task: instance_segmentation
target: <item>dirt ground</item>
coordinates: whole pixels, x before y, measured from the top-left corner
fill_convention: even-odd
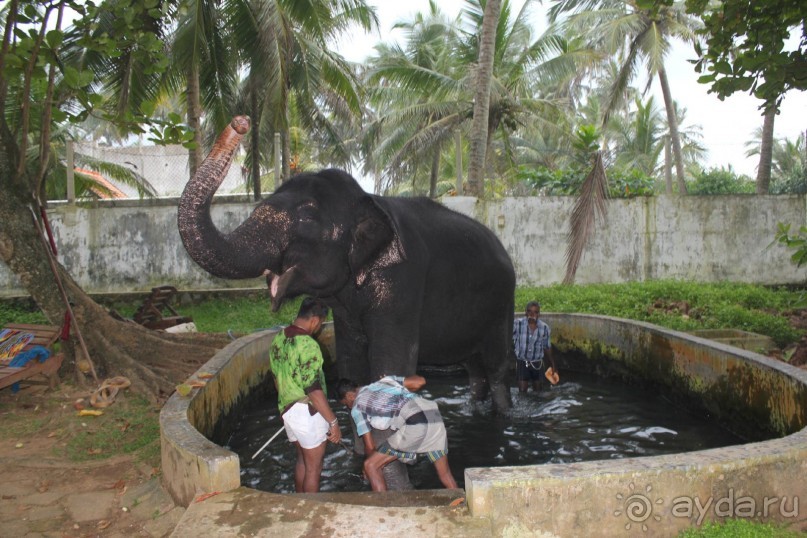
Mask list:
[[[37,537],[70,538],[103,536],[108,537],[161,537],[170,535],[185,509],[175,506],[160,484],[158,462],[145,460],[137,454],[116,454],[90,461],[77,462],[68,457],[67,439],[85,429],[91,429],[93,417],[79,417],[73,403],[88,393],[63,382],[59,389],[52,390],[40,385],[23,386],[15,395],[9,388],[0,390],[0,476],[0,538]]]

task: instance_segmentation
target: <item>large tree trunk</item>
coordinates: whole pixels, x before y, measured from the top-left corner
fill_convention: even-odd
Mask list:
[[[132,389],[154,402],[159,402],[172,393],[176,385],[197,369],[229,341],[226,336],[195,334],[177,335],[152,331],[132,322],[117,320],[82,291],[61,265],[56,264],[78,325],[99,378],[117,375],[126,376],[132,383]],[[0,197],[0,258],[20,280],[22,284],[52,324],[61,326],[66,308],[50,265],[47,250],[36,230],[29,205],[32,201],[9,184],[8,170],[4,170],[0,183],[5,194]],[[75,360],[67,360],[68,369],[75,364]],[[76,336],[73,329],[70,341]]]
[[[674,104],[672,99],[669,85],[664,68],[660,68],[658,73],[663,95],[666,110],[674,160],[679,194],[683,195],[687,193],[684,171],[682,154],[680,142],[680,138]]]
[[[475,92],[473,117],[470,144],[468,179],[469,195],[480,197],[483,193],[483,184],[488,133],[490,90],[491,86],[495,49],[495,41],[502,0],[488,0],[485,7],[480,45],[479,57],[475,75]]]
[[[760,158],[757,171],[756,186],[756,194],[769,194],[769,185],[770,187],[774,131],[774,127],[776,112],[776,108],[769,108],[765,113],[760,148]]]

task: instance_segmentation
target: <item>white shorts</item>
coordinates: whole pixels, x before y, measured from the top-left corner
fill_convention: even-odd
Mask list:
[[[282,415],[284,425],[289,441],[294,442],[298,442],[302,448],[309,449],[315,448],[326,441],[329,425],[319,412],[312,416],[309,411],[309,405],[297,402]]]

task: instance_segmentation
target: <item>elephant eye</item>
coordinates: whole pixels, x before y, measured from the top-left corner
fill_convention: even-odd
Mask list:
[[[317,205],[313,202],[307,202],[297,207],[297,218],[298,222],[310,222],[316,220],[317,212]]]

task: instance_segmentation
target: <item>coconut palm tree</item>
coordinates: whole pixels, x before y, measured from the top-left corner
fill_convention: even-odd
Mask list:
[[[341,56],[330,50],[330,45],[341,33],[357,25],[366,32],[378,26],[375,11],[363,0],[283,0],[265,1],[254,0],[237,2],[227,23],[233,28],[234,43],[243,61],[245,76],[242,82],[240,99],[253,119],[252,139],[248,156],[252,173],[258,175],[261,164],[272,161],[274,146],[273,132],[281,135],[283,177],[289,177],[292,157],[290,130],[295,122],[309,135],[328,148],[329,163],[348,167],[352,165],[347,147],[339,135],[338,121],[357,121],[361,116],[361,90],[352,68]],[[291,118],[292,102],[297,118]]]
[[[163,87],[168,93],[184,95],[187,123],[193,134],[193,143],[189,151],[189,163],[190,175],[194,174],[204,155],[204,143],[202,133],[202,117],[206,118],[210,132],[217,133],[229,122],[234,112],[231,107],[235,101],[236,76],[239,65],[236,52],[232,46],[232,30],[226,23],[226,14],[229,7],[228,2],[205,0],[185,0],[176,4],[177,22],[170,37],[170,47],[171,61],[169,69],[164,73]]]
[[[376,162],[388,163],[386,174],[391,177],[405,166],[407,171],[416,170],[419,162],[431,162],[430,171],[435,169],[437,147],[446,148],[446,152],[455,151],[452,144],[447,144],[459,129],[466,134],[471,131],[474,112],[475,66],[478,59],[481,29],[484,23],[484,8],[480,0],[468,0],[463,11],[463,20],[449,23],[437,10],[408,24],[415,32],[408,35],[409,41],[402,47],[378,46],[378,55],[370,60],[368,75],[374,109],[382,111],[368,129],[368,136],[374,137],[376,151],[392,156],[391,160],[376,158]],[[493,74],[488,110],[488,133],[485,137],[487,166],[500,172],[514,168],[521,146],[530,143],[517,136],[520,130],[529,126],[534,134],[542,126],[551,131],[556,123],[542,122],[548,113],[556,111],[559,106],[550,92],[564,87],[559,81],[568,79],[575,70],[573,54],[566,55],[567,43],[552,32],[534,39],[531,30],[526,3],[518,13],[511,12],[509,1],[503,0],[501,8],[500,23],[497,28]]]
[[[573,35],[582,35],[588,44],[595,50],[601,51],[609,57],[617,57],[621,68],[612,83],[604,111],[603,124],[607,123],[609,113],[624,102],[625,90],[636,76],[640,66],[644,63],[648,77],[648,87],[653,77],[657,77],[662,91],[669,127],[679,192],[683,195],[686,191],[683,159],[676,115],[671,91],[664,64],[665,58],[671,47],[671,39],[681,39],[687,42],[695,42],[695,31],[700,25],[699,20],[686,14],[683,2],[675,1],[671,4],[658,0],[648,3],[637,4],[634,0],[558,0],[549,10],[550,21],[560,22],[561,26]]]
[[[456,59],[458,21],[449,20],[439,9],[435,2],[431,2],[428,14],[416,13],[411,20],[398,22],[395,27],[404,31],[406,45],[378,45],[374,56],[368,59],[369,68],[366,74],[371,105],[369,113],[374,115],[365,131],[365,147],[370,151],[368,163],[386,163],[383,173],[388,189],[401,190],[395,186],[406,175],[412,180],[412,193],[418,190],[417,183],[421,171],[427,169],[429,177],[429,195],[434,196],[439,173],[439,165],[442,148],[465,119],[459,112],[466,109],[461,100],[465,94],[462,82],[465,75]]]
[[[501,0],[484,0],[484,18],[479,39],[479,51],[478,60],[475,71],[474,84],[475,88],[474,99],[473,122],[471,132],[468,181],[471,195],[480,196],[482,192],[486,153],[489,137],[489,120],[490,96],[493,73],[494,56],[496,52],[496,38],[501,6]]]
[[[763,115],[764,116],[759,154],[760,159],[757,171],[756,186],[756,194],[768,194],[771,178],[771,171],[773,154],[774,138],[774,129],[775,117],[777,112],[776,108],[772,107],[767,109]]]
[[[787,139],[783,140],[772,138],[771,147],[771,170],[770,193],[775,194],[802,194],[807,192],[807,153],[805,143],[807,133],[802,133],[794,141]],[[765,139],[764,128],[756,129],[754,138],[746,143],[747,150],[745,155],[752,156],[760,154]]]
[[[663,129],[661,115],[651,95],[644,103],[638,97],[635,101],[635,109],[628,118],[613,117],[612,122],[618,137],[614,152],[616,156],[614,161],[614,165],[624,170],[637,169],[647,176],[652,176],[657,172],[659,160],[663,147],[663,141],[662,137]]]

